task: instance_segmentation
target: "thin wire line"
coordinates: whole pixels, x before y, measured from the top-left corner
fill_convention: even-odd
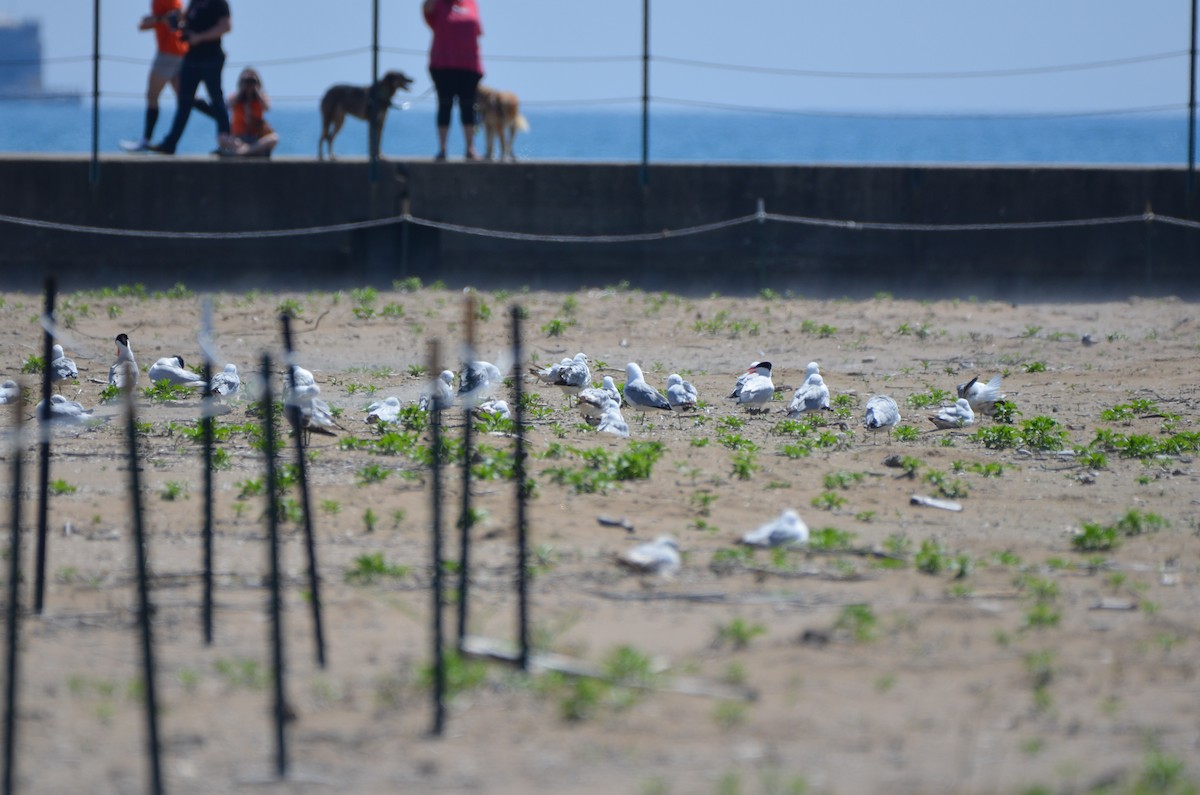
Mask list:
[[[189,232],[153,230],[131,230],[60,223],[0,214],[0,222],[53,231],[155,239],[258,239],[305,236],[359,230],[405,222],[420,226],[469,235],[513,240],[566,243],[607,243],[642,242],[701,234],[750,223],[767,221],[859,231],[913,231],[928,232],[1013,231],[1087,227],[1145,222],[1158,222],[1200,230],[1200,222],[1146,212],[1142,214],[1047,221],[929,224],[860,221],[760,212],[685,228],[642,233],[598,235],[552,235],[503,231],[425,219],[406,214],[385,218],[301,228],[232,232]]]
[[[750,106],[659,96],[651,97],[652,103],[717,110],[804,116],[814,116],[840,118],[877,118],[881,117],[932,118],[974,118],[983,119],[1000,118],[1011,119],[1015,118],[1030,119],[1077,118],[1103,116],[1148,114],[1161,113],[1186,109],[1186,103],[1178,103],[1132,108],[1102,109],[1083,111],[1043,112],[949,113],[945,114],[866,112],[773,108],[761,106]]]
[[[721,70],[807,77],[865,79],[959,79],[1003,77],[1090,70],[1142,63],[1188,56],[1186,49],[1124,58],[1098,61],[1044,66],[983,70],[908,72],[873,72],[782,68],[732,64],[664,56],[650,56],[655,62]]]

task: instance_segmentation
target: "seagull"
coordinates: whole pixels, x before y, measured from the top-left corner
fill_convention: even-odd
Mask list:
[[[619,403],[610,399],[605,405],[597,426],[597,430],[626,438],[630,436],[629,428],[621,413]]]
[[[500,370],[493,364],[482,361],[473,361],[465,363],[461,373],[458,395],[465,403],[475,404],[481,401],[496,387],[500,385],[503,379]]]
[[[809,542],[809,529],[795,510],[787,509],[778,517],[743,536],[740,543],[752,546],[767,547],[776,547],[794,544],[803,544]]]
[[[394,396],[389,396],[383,400],[373,402],[367,407],[368,411],[365,422],[370,423],[386,422],[388,423],[397,421],[401,408],[400,399]]]
[[[314,375],[308,370],[297,365],[291,365],[291,377],[285,374],[282,394],[286,403],[301,403],[319,394],[320,390],[315,381]],[[293,380],[295,385],[293,390]]]
[[[480,419],[489,418],[497,418],[506,420],[511,419],[511,411],[509,406],[505,400],[501,399],[488,399],[481,403],[475,410],[475,416]]]
[[[965,398],[974,412],[990,415],[994,414],[995,402],[1005,399],[1005,395],[1000,392],[1001,386],[1001,375],[997,374],[986,385],[978,383],[978,375],[965,383],[957,385],[957,393],[959,398]]]
[[[340,425],[336,422],[330,404],[312,394],[308,399],[307,405],[301,405],[300,425],[303,430],[307,432],[310,437],[313,432],[331,436],[336,436],[334,428],[342,429]]]
[[[959,398],[954,405],[941,407],[937,413],[928,416],[931,422],[939,429],[961,428],[973,424],[975,416],[969,402],[966,398]]]
[[[863,425],[868,431],[876,432],[880,430],[887,430],[890,437],[891,428],[898,424],[901,418],[897,404],[892,398],[886,395],[877,395],[872,397],[867,401]]]
[[[626,383],[624,389],[624,397],[627,403],[634,409],[643,413],[649,410],[660,410],[671,411],[671,407],[667,400],[655,389],[645,382],[642,371],[638,364],[631,362],[626,365]]]
[[[591,382],[591,374],[587,362],[587,355],[581,352],[576,354],[574,358],[560,363],[555,379],[551,383],[559,387],[568,396],[578,395],[582,389],[589,386]]]
[[[453,387],[454,373],[449,370],[443,370],[438,377],[425,387],[418,401],[418,406],[422,411],[441,410],[446,409],[453,405],[455,398]]]
[[[575,361],[571,358],[564,358],[558,363],[551,364],[544,368],[540,368],[531,366],[528,371],[530,374],[534,375],[545,384],[553,384],[557,381],[560,370]],[[585,355],[581,353],[576,356],[582,356]]]
[[[602,387],[588,387],[581,390],[576,398],[576,405],[585,420],[594,424],[599,421],[608,402],[615,402],[619,408],[622,398],[611,376],[604,376]]]
[[[52,350],[52,357],[49,365],[52,382],[68,381],[78,379],[78,369],[75,362],[71,359],[66,357],[63,348],[60,344],[54,344]]]
[[[85,409],[80,403],[72,401],[61,395],[51,395],[49,410],[49,421],[70,424],[84,424],[90,418],[91,410]],[[35,410],[37,419],[41,420],[45,401],[39,401]]]
[[[673,411],[681,412],[696,409],[698,398],[698,393],[694,385],[686,381],[678,374],[670,374],[667,379],[667,399]]]
[[[139,376],[139,371],[129,341],[128,336],[124,333],[120,333],[115,337],[117,359],[110,367],[108,384],[116,386],[118,390],[124,393],[128,393],[136,386]]]
[[[210,382],[210,392],[214,395],[225,397],[236,395],[241,385],[240,379],[236,365],[232,363],[227,363],[222,372],[214,375]]]
[[[645,574],[657,574],[664,577],[671,577],[681,568],[681,560],[677,541],[672,537],[663,535],[652,542],[642,544],[620,553],[617,557],[618,563],[637,572]]]
[[[749,366],[746,371],[739,375],[732,391],[727,397],[729,399],[734,399],[739,397],[745,383],[754,375],[761,375],[770,376],[771,364],[767,362],[754,361]]]
[[[774,385],[771,377],[772,363],[763,361],[754,363],[747,371],[745,380],[739,379],[739,384],[730,397],[736,397],[738,404],[744,406],[749,410],[759,412],[766,411],[765,405],[771,400],[774,393]]]
[[[0,405],[11,403],[18,399],[20,392],[20,388],[16,381],[9,379],[0,384]]]
[[[180,356],[159,358],[148,370],[148,377],[153,382],[164,380],[175,386],[179,386],[196,388],[203,386],[203,379],[195,373],[185,368],[184,359]]]
[[[787,411],[787,417],[795,419],[807,413],[830,410],[830,396],[828,387],[819,373],[813,371],[796,391]],[[814,362],[809,368],[816,367]]]

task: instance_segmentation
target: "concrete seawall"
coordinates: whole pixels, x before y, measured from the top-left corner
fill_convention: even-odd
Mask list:
[[[195,158],[114,157],[102,160],[99,185],[89,185],[87,158],[67,156],[4,156],[0,158],[0,215],[105,229],[230,233],[311,228],[410,214],[429,221],[536,236],[616,236],[680,229],[754,215],[760,198],[767,212],[792,217],[913,225],[1008,224],[1142,215],[1148,208],[1160,215],[1195,218],[1184,170],[1177,168],[1059,167],[652,165],[644,187],[636,164],[383,162],[373,182],[364,161],[322,162],[296,159],[232,162]],[[899,296],[1021,299],[1153,295],[1200,296],[1195,260],[1200,231],[1146,221],[1054,228],[949,231],[929,229],[870,230],[772,220],[741,224],[693,235],[624,242],[506,239],[403,223],[315,235],[221,239],[145,238],[65,231],[0,222],[0,287],[33,290],[52,272],[65,290],[140,282],[155,290],[180,281],[194,288],[321,288],[384,285],[409,275],[459,285],[577,289],[628,282],[636,287],[696,294],[756,292],[766,287],[813,296],[869,296],[884,290]]]

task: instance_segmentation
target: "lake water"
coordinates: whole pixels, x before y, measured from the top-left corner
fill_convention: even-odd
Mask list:
[[[1134,116],[1049,117],[989,116],[875,116],[675,110],[653,110],[649,126],[650,160],[657,162],[698,163],[849,163],[882,164],[939,163],[1124,164],[1187,164],[1187,116],[1181,113]],[[642,151],[640,110],[630,108],[583,111],[532,107],[523,109],[532,129],[516,138],[519,158],[563,161],[640,161]],[[83,153],[91,152],[91,104],[0,101],[0,152]],[[436,147],[432,105],[419,103],[409,110],[391,112],[386,126],[382,150],[386,157],[431,157]],[[277,155],[315,156],[320,124],[315,102],[311,108],[291,104],[273,109],[267,116],[282,138]],[[101,153],[117,153],[119,140],[140,138],[143,110],[134,104],[101,107],[99,145]],[[214,148],[215,127],[210,119],[194,113],[178,150],[180,154],[205,154]],[[349,118],[335,144],[338,155],[363,157],[367,149],[366,123]],[[155,137],[161,139],[170,125],[175,106],[165,100]],[[461,156],[463,144],[456,116],[451,133],[450,157]]]

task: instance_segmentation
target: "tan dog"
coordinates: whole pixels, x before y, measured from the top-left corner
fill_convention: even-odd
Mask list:
[[[486,131],[487,141],[485,159],[492,160],[494,150],[494,142],[498,137],[500,145],[500,160],[516,161],[513,145],[516,132],[529,130],[529,126],[526,120],[519,112],[519,101],[515,94],[505,91],[499,91],[480,85],[476,92],[476,111],[479,117],[478,121]]]
[[[327,143],[330,160],[334,159],[333,140],[340,130],[347,115],[369,122],[372,148],[377,152],[384,122],[394,94],[399,90],[408,91],[413,80],[401,71],[389,71],[370,87],[340,84],[329,87],[320,104],[322,133],[318,143],[318,160],[322,159],[323,145]]]

